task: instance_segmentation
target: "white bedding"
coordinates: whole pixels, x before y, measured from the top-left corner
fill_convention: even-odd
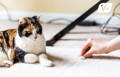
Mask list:
[[[49,57],[54,61],[55,65],[54,67],[44,67],[39,64],[30,64],[18,63],[14,65],[10,68],[0,68],[0,77],[120,77],[120,51],[116,51],[109,54],[97,55],[96,55],[92,58],[83,60],[81,59],[80,59],[79,55],[82,44],[86,41],[85,40],[77,41],[66,41],[62,40],[55,45],[57,46],[51,47],[47,47],[47,52],[53,57]],[[96,36],[94,32],[93,35],[90,35],[89,32],[86,36],[85,32],[87,31],[88,32],[96,31],[99,32],[99,28],[95,27],[89,27],[91,28],[83,27],[77,27],[74,31],[84,31],[79,33],[83,33],[78,36],[74,38],[78,38],[77,37],[80,39],[86,39],[90,37],[92,37],[102,39],[113,39],[111,38],[115,36],[113,35],[102,35],[99,33],[98,32]],[[47,40],[51,38],[55,33],[60,32],[58,31],[64,27],[65,26],[59,26],[55,27],[54,25],[48,25],[47,27],[43,26],[45,33],[44,31]],[[10,26],[5,22],[6,23],[0,23],[0,30],[4,30],[7,28],[12,28],[16,27],[14,22],[12,25],[14,26],[11,26],[11,24],[9,24]],[[71,34],[69,38],[73,37],[73,34],[71,37]],[[68,38],[68,37],[69,36],[65,37]]]
[[[44,67],[39,64],[30,64],[18,63],[14,65],[10,68],[0,68],[0,77],[32,77],[120,77],[120,52],[118,51],[113,52],[109,54],[97,55],[96,54],[93,58],[85,59],[80,59],[79,55],[80,51],[80,48],[75,48],[77,47],[72,48],[64,47],[47,47],[47,50],[49,54],[50,56],[51,54],[50,59],[52,59],[54,61],[55,65],[54,67]]]

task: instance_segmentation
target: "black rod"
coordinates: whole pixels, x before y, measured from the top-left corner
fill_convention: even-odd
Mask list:
[[[97,7],[102,3],[104,3],[110,0],[101,0],[98,2],[93,6],[89,9],[83,14],[74,21],[71,23],[66,27],[58,33],[51,39],[47,41],[47,46],[52,46],[60,39],[67,33],[72,29],[78,24],[80,23],[86,18],[90,15],[95,11],[99,8]]]

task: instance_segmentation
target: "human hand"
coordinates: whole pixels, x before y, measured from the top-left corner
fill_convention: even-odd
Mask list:
[[[84,45],[83,46],[82,51],[81,49],[81,54],[80,55],[84,57],[92,57],[93,54],[97,54],[108,53],[109,52],[108,43],[109,42],[97,40],[92,39],[88,39]]]

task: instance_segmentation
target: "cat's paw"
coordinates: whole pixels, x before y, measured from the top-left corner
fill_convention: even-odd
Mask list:
[[[32,64],[37,62],[38,60],[38,56],[34,54],[26,54],[24,58],[24,60],[27,64],[28,63]]]
[[[50,67],[54,66],[53,62],[50,60],[46,60],[48,59],[44,60],[41,60],[40,63],[43,67],[44,66]]]
[[[46,66],[49,67],[54,66],[53,62],[52,61],[48,59],[46,54],[41,54],[39,57],[39,61],[42,66]]]
[[[13,65],[13,62],[8,60],[3,61],[4,65],[2,66],[9,67]]]

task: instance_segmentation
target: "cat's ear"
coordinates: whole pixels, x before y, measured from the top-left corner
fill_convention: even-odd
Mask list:
[[[19,25],[24,24],[26,22],[24,18],[20,19],[19,20]]]
[[[36,19],[37,19],[37,16],[34,16],[31,18]]]
[[[37,21],[40,22],[40,16],[38,16]]]
[[[40,20],[40,16],[38,16],[38,20]]]
[[[34,16],[32,17],[35,21],[39,21],[40,20],[40,16]]]

